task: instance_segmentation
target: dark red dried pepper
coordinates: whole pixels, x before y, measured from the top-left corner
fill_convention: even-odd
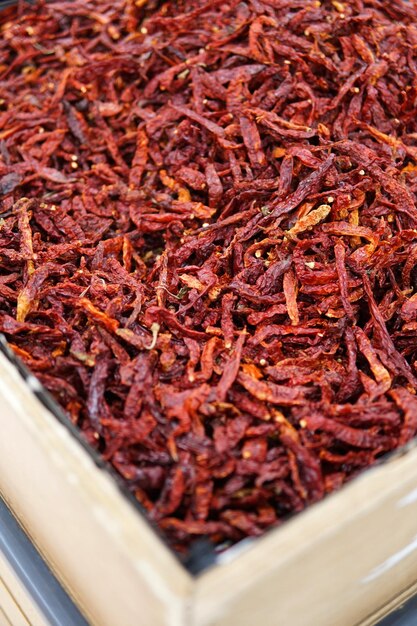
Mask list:
[[[304,1],[294,0],[80,1],[27,5],[15,21],[9,12],[0,17],[0,325],[14,351],[50,390],[89,442],[113,465],[177,550],[184,551],[195,536],[206,535],[223,546],[262,532],[319,499],[417,433],[417,273],[417,164],[416,80],[417,4],[400,0]]]

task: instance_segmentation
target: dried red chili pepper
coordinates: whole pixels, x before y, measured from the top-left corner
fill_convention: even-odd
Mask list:
[[[28,4],[16,20],[0,16],[0,328],[15,351],[53,394],[86,438],[113,465],[177,550],[184,551],[195,536],[205,534],[221,546],[262,532],[338,488],[385,453],[417,436],[417,273],[417,164],[416,77],[417,5],[401,0],[304,1],[238,0],[95,1]]]

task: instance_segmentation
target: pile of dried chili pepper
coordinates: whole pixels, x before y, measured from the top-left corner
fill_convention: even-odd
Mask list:
[[[176,549],[183,550],[201,534],[220,546],[259,534],[333,491],[388,452],[414,438],[417,427],[417,4],[403,0],[135,0],[79,0],[21,5],[15,14],[0,17],[0,325],[13,349],[58,401],[85,437],[118,472]]]

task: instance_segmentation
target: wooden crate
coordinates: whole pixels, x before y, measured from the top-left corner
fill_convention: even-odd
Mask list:
[[[4,353],[0,354],[0,491],[28,534],[57,576],[93,625],[108,626],[251,626],[336,626],[370,625],[413,592],[417,577],[417,448],[412,446],[363,474],[340,491],[257,540],[243,542],[221,555],[216,564],[194,577],[180,563],[106,470],[99,466],[70,430],[54,416],[34,394],[39,384],[35,379],[25,380]],[[0,562],[0,582],[7,577],[7,569]],[[9,572],[7,585],[13,598],[13,576]]]

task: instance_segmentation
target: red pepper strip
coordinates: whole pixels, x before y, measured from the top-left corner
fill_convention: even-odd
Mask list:
[[[289,212],[295,208],[310,195],[317,191],[324,177],[332,166],[335,157],[332,153],[320,166],[317,170],[301,181],[295,192],[284,200],[272,202],[271,205],[272,210],[270,216],[265,217],[263,221],[270,221],[271,218],[276,218],[284,214]]]
[[[368,277],[364,274],[363,281],[374,325],[380,335],[382,344],[393,364],[397,369],[413,386],[417,386],[417,378],[413,375],[410,367],[402,355],[398,352],[388,331],[384,320],[376,303]]]
[[[343,306],[349,319],[352,320],[354,319],[354,315],[352,306],[349,300],[348,285],[348,279],[346,270],[345,259],[345,248],[342,243],[335,244],[335,251],[336,267],[339,279],[340,287],[340,293]]]
[[[301,404],[303,400],[304,394],[308,392],[308,388],[300,386],[290,387],[282,385],[277,385],[273,383],[268,383],[257,380],[248,374],[240,373],[238,377],[238,382],[253,396],[262,401],[280,405],[294,405]]]
[[[417,433],[417,398],[407,390],[399,388],[397,388],[390,391],[390,394],[399,408],[404,412],[404,420],[401,429],[399,444],[403,445],[412,439]]]
[[[227,393],[237,377],[241,364],[242,351],[246,336],[245,333],[241,333],[237,341],[236,345],[232,354],[225,364],[222,375],[217,386],[217,397],[220,401],[224,401],[226,399]]]
[[[86,298],[82,297],[77,301],[77,305],[84,310],[87,315],[97,323],[102,325],[110,331],[114,333],[118,330],[119,326],[119,322],[116,320],[109,317],[109,316],[98,309]]]
[[[356,429],[346,426],[335,421],[318,415],[312,416],[313,415],[303,418],[301,426],[314,430],[322,430],[331,433],[338,440],[353,446],[361,448],[368,448],[373,449],[390,443],[390,438],[376,434],[372,429],[367,430],[363,429]]]

